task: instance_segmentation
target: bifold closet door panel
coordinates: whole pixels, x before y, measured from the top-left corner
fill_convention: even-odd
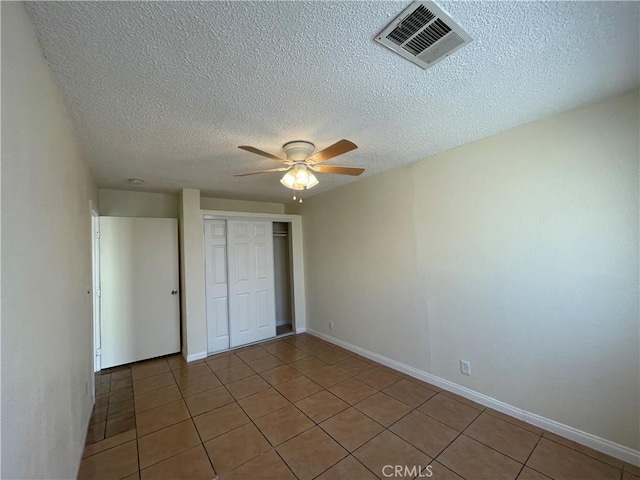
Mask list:
[[[272,221],[240,220],[227,220],[227,234],[229,289],[230,346],[233,347],[270,338],[276,336],[275,311]]]
[[[227,237],[225,220],[205,220],[205,240],[206,298],[207,332],[208,354],[228,349],[230,345],[229,336],[228,295],[227,268]]]
[[[168,354],[180,351],[180,299],[179,294],[178,231],[177,220],[164,218],[100,217],[101,362],[101,367],[106,368]]]

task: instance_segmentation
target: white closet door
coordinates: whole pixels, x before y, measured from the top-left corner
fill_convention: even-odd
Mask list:
[[[208,346],[208,354],[228,349],[230,347],[229,335],[228,298],[227,269],[227,243],[226,220],[205,220],[205,247],[207,328]]]
[[[178,241],[177,220],[162,218],[142,218],[100,217],[101,337],[101,367],[105,368],[177,352],[180,348]]]
[[[276,336],[274,289],[273,248],[272,223],[268,221],[242,220],[228,220],[227,225],[228,229],[227,238],[229,270],[229,291],[230,345],[233,347],[270,338]]]

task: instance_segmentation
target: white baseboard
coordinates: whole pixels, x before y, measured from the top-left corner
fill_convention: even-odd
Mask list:
[[[192,362],[198,360],[203,359],[207,357],[207,353],[206,351],[204,352],[200,352],[195,354],[187,355],[186,360],[188,362]]]
[[[296,328],[296,334],[299,334],[307,332],[307,329],[304,327],[300,327],[302,328]]]
[[[588,447],[634,465],[640,466],[640,452],[608,440],[513,406],[455,383],[428,373],[405,364],[309,328],[304,329],[310,334],[401,372],[478,403],[491,408],[538,427],[569,439]]]

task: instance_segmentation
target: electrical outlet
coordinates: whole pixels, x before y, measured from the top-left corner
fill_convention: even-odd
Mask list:
[[[329,321],[329,329],[332,330],[334,329],[334,323],[333,321]]]
[[[465,360],[460,360],[460,370],[462,374],[466,375],[471,376],[471,371],[470,362]]]

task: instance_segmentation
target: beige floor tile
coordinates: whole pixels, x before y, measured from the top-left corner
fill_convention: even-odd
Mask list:
[[[215,356],[206,359],[205,363],[215,372],[228,369],[235,366],[244,365],[244,363],[238,356],[234,354],[229,354],[221,357]]]
[[[295,403],[296,407],[299,409],[316,423],[320,423],[345,409],[349,407],[349,404],[348,404],[326,390],[324,390],[304,398]]]
[[[314,356],[319,359],[331,365],[335,364],[346,359],[350,358],[351,356],[350,354],[344,351],[336,349],[329,349],[331,350],[326,350],[319,353]]]
[[[100,408],[107,407],[108,405],[109,394],[107,392],[106,394],[102,394],[96,395],[94,408]]]
[[[266,344],[261,347],[272,355],[280,352],[293,350],[296,347],[284,341],[277,341],[267,344]]]
[[[131,441],[82,459],[79,470],[78,476],[78,480],[122,478],[138,471],[138,456],[137,452],[136,441]]]
[[[101,422],[94,423],[89,426],[86,438],[86,444],[93,444],[100,441],[105,439],[106,420]]]
[[[273,446],[278,445],[310,428],[314,426],[314,423],[296,408],[292,405],[290,405],[255,420],[257,426]]]
[[[360,374],[373,368],[372,364],[366,363],[359,359],[354,357],[349,357],[345,359],[334,364],[335,367],[348,374],[353,376]]]
[[[482,411],[486,410],[486,407],[473,401],[461,396],[451,392],[444,390],[440,390],[440,393],[459,402],[476,409]]]
[[[514,480],[522,468],[520,463],[464,435],[460,436],[438,456],[438,462],[465,478],[485,478],[495,480]]]
[[[132,372],[131,368],[125,368],[125,369],[118,371],[115,372],[111,374],[111,380],[112,382],[116,382],[121,380],[128,379],[130,380],[132,377]]]
[[[248,365],[244,364],[232,366],[227,368],[217,370],[216,375],[223,384],[226,384],[240,380],[247,377],[255,375],[255,373]]]
[[[342,445],[346,449],[350,452],[352,452],[370,440],[384,430],[382,426],[354,408],[348,408],[348,409],[336,415],[320,424],[320,427],[324,429],[328,434]]]
[[[459,431],[463,430],[482,412],[441,394],[437,394],[424,404],[418,408],[419,411],[430,416],[443,423]]]
[[[140,413],[136,415],[136,427],[138,432],[138,436],[143,436],[190,418],[190,414],[184,401],[179,399],[178,401],[163,405]]]
[[[132,367],[132,378],[134,382],[150,377],[158,375],[166,372],[170,372],[169,364],[165,361],[152,364],[146,366],[136,367]]]
[[[90,425],[101,422],[106,422],[108,407],[101,407],[103,408],[94,409],[92,413],[92,415],[90,419]]]
[[[357,379],[379,390],[382,390],[403,379],[399,375],[393,374],[379,367],[375,367],[356,376]]]
[[[160,462],[148,468],[144,469],[140,472],[141,480],[174,480],[178,479],[199,480],[210,480],[215,477],[214,471],[210,463],[206,453],[201,444],[184,452]]]
[[[337,463],[349,453],[317,426],[297,436],[277,447],[277,451],[294,473],[301,480],[310,480]]]
[[[206,363],[202,362],[200,363],[173,370],[173,374],[175,379],[178,383],[213,373]]]
[[[311,372],[328,366],[329,365],[314,357],[310,356],[290,363],[290,366],[301,372],[306,375]]]
[[[117,380],[112,380],[110,386],[110,391],[113,391],[118,390],[123,388],[132,387],[133,383],[131,375],[127,377],[124,377]]]
[[[203,441],[209,440],[250,422],[249,418],[242,410],[236,402],[232,403],[195,417],[193,419],[199,434]]]
[[[261,391],[268,390],[271,386],[258,375],[255,375],[227,384],[226,387],[233,396],[237,400],[247,397]]]
[[[415,408],[425,402],[438,393],[405,379],[402,379],[383,390],[383,392],[412,407]]]
[[[522,463],[526,461],[536,445],[540,437],[511,423],[502,420],[494,416],[483,413],[464,431],[466,435]]]
[[[133,387],[135,395],[139,395],[172,385],[176,383],[171,372],[160,373],[161,374],[139,380],[138,381],[134,380]]]
[[[623,471],[624,471],[636,476],[640,476],[640,467],[635,465],[634,465],[624,462],[623,467]]]
[[[459,434],[457,431],[417,411],[414,411],[409,414],[398,421],[389,428],[392,432],[433,458],[440,454]]]
[[[387,478],[388,468],[383,471],[386,466],[392,466],[399,465],[409,467],[410,471],[415,472],[414,468],[422,472],[431,460],[428,456],[392,433],[385,430],[354,452],[353,455],[370,470],[380,478]],[[416,474],[410,475],[406,475],[404,470],[401,475],[395,476],[392,478],[414,478]]]
[[[190,364],[184,358],[180,352],[176,354],[170,355],[166,357],[167,362],[171,370],[177,369],[185,367]]]
[[[310,354],[301,350],[295,348],[291,350],[286,350],[275,353],[274,354],[277,358],[286,363],[291,363],[305,358],[310,356]]]
[[[248,416],[253,420],[290,405],[290,402],[276,390],[272,388],[268,389],[237,401]]]
[[[624,462],[620,460],[582,445],[578,443],[565,438],[547,431],[545,431],[543,436],[548,439],[577,451],[591,457],[618,468],[623,469]]]
[[[286,364],[271,354],[267,356],[245,361],[256,373],[260,373],[277,367],[285,365]]]
[[[548,477],[526,466],[525,466],[520,473],[517,478],[517,480],[549,480],[550,477]]]
[[[411,411],[410,407],[387,395],[379,392],[353,406],[377,422],[387,427],[394,423]]]
[[[83,453],[83,458],[89,456],[96,454],[122,444],[136,439],[136,430],[131,430],[111,437],[86,446]]]
[[[314,356],[318,354],[332,349],[332,345],[319,342],[308,342],[304,344],[296,347]]]
[[[377,390],[370,386],[354,378],[348,378],[347,380],[331,386],[326,389],[343,400],[352,405],[357,403],[377,393]]]
[[[271,449],[271,446],[261,433],[252,422],[213,439],[205,443],[205,447],[217,474],[220,475],[228,472]]]
[[[145,436],[138,438],[140,468],[144,469],[159,462],[198,445],[201,443],[200,438],[191,419],[189,419]]]
[[[548,440],[543,437],[539,442],[526,464],[530,467],[542,473],[555,479],[569,480],[576,479],[584,480],[597,479],[604,480],[620,478],[620,470],[612,466],[564,446],[552,441]]]
[[[221,480],[296,480],[296,478],[288,467],[275,451],[271,450],[255,458],[229,473],[221,475]]]
[[[265,371],[260,374],[269,384],[273,385],[277,385],[301,376],[300,372],[292,368],[287,365],[283,365],[267,371]]]
[[[210,373],[205,375],[179,382],[178,386],[183,396],[186,397],[214,388],[221,385],[221,383],[215,374]]]
[[[260,346],[251,346],[253,347],[248,347],[237,351],[236,355],[245,362],[259,358],[269,355],[269,353]]]
[[[353,456],[349,455],[318,477],[317,480],[334,480],[341,479],[364,480],[375,480],[378,478],[356,459]]]
[[[173,384],[166,387],[136,396],[134,398],[135,409],[136,413],[139,413],[165,404],[174,402],[183,398],[176,384]]]
[[[109,394],[109,405],[133,398],[133,387],[126,387],[116,390],[111,390]]]
[[[484,413],[492,415],[502,420],[506,421],[531,432],[539,436],[543,434],[544,430],[540,428],[525,422],[521,420],[492,409],[486,407]]]
[[[348,379],[349,375],[338,369],[330,366],[320,368],[311,370],[306,374],[311,380],[325,388]]]
[[[224,386],[220,386],[185,398],[185,401],[192,417],[196,416],[227,404],[234,402],[234,398],[232,397]]]
[[[276,389],[291,402],[295,402],[305,397],[322,390],[322,388],[305,376],[302,376],[275,386]]]
[[[439,463],[434,461],[430,464],[428,469],[427,469],[422,473],[425,478],[430,472],[431,476],[426,478],[431,478],[434,480],[465,480],[454,472]]]

